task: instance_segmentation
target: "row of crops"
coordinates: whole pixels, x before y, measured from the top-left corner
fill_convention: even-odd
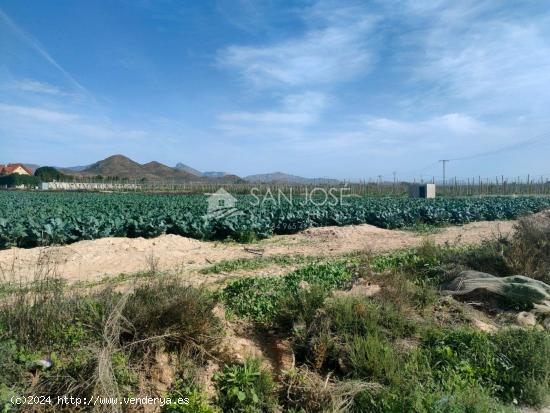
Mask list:
[[[385,228],[397,228],[422,223],[437,225],[444,224],[460,224],[481,220],[513,219],[526,213],[535,212],[550,207],[550,198],[536,197],[446,198],[431,200],[400,198],[347,198],[344,205],[322,204],[295,200],[292,204],[283,200],[280,205],[273,201],[254,206],[255,198],[247,196],[237,196],[237,213],[220,216],[207,215],[207,197],[202,195],[171,195],[15,192],[0,191],[0,249],[16,246],[25,248],[43,245],[62,244],[105,237],[153,237],[167,233],[208,240],[231,238],[241,241],[268,237],[273,234],[293,233],[311,227],[368,223]]]

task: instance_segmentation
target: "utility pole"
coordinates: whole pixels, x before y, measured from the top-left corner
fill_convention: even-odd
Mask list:
[[[440,160],[438,161],[442,163],[443,173],[443,187],[445,187],[446,183],[446,163],[447,163],[451,160],[447,160],[443,159],[445,160]]]

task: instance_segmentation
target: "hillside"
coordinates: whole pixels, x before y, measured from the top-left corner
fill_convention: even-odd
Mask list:
[[[99,175],[112,177],[131,178],[146,177],[146,175],[150,175],[142,166],[142,165],[122,155],[114,155],[91,165],[80,172],[81,175],[85,175],[92,176]]]
[[[173,168],[179,171],[183,171],[191,174],[197,176],[201,176],[204,174],[198,170],[191,167],[180,162],[181,163],[177,163],[175,167]]]
[[[189,180],[201,180],[197,176],[186,171],[182,170],[178,170],[174,168],[169,167],[163,164],[156,161],[152,161],[141,166],[148,173],[166,179]]]
[[[339,181],[335,179],[325,178],[307,178],[294,175],[288,174],[281,172],[275,172],[271,173],[250,175],[243,178],[245,181],[257,183],[283,183],[306,184],[310,184],[321,183],[325,184],[330,183],[339,183]]]
[[[130,179],[145,179],[149,181],[170,180],[177,182],[209,182],[222,184],[229,183],[241,183],[245,181],[235,175],[226,175],[219,177],[212,178],[208,177],[203,177],[199,171],[180,163],[173,168],[156,161],[141,164],[123,155],[114,155],[88,166],[79,171],[69,168],[60,168],[60,171],[68,175],[76,176],[91,177],[100,175],[104,177],[114,177]]]

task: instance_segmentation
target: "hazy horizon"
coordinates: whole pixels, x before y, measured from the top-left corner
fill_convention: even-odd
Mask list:
[[[32,7],[14,0],[6,0],[0,8],[0,126],[1,162],[20,162],[61,166],[87,165],[118,153],[142,163],[155,160],[174,167],[178,161],[201,171],[224,171],[242,176],[280,171],[297,176],[366,179],[382,175],[384,179],[441,176],[440,159],[450,159],[447,176],[484,177],[550,174],[547,158],[550,154],[550,93],[550,10],[543,4],[524,1],[505,3],[492,1],[434,2],[403,0],[386,2],[324,1],[273,2],[224,0],[186,4],[174,1],[138,1],[37,3]]]

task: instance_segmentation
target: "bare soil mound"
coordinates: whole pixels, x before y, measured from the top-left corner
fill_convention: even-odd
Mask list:
[[[383,229],[366,224],[353,226],[312,228],[293,235],[281,235],[254,243],[244,245],[227,242],[206,242],[173,235],[163,235],[154,239],[132,238],[108,238],[78,242],[70,245],[24,249],[14,248],[0,252],[0,277],[7,279],[31,279],[37,272],[57,275],[71,281],[93,281],[106,277],[152,270],[171,271],[190,275],[192,281],[203,282],[213,281],[211,277],[195,274],[201,267],[225,260],[241,258],[251,258],[260,254],[267,255],[300,254],[312,256],[337,255],[355,251],[366,250],[380,252],[412,247],[419,244],[427,237],[438,243],[473,244],[499,233],[506,235],[513,230],[514,221],[473,222],[464,226],[443,228],[439,232],[427,236],[404,231]]]

